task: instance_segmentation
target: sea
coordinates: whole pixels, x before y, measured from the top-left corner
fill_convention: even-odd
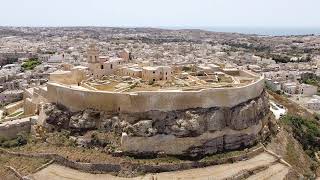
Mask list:
[[[226,27],[159,27],[161,28],[178,30],[176,29],[198,29],[215,32],[228,32],[232,33],[251,34],[269,36],[284,36],[305,35],[320,35],[320,27],[233,27],[230,26]]]

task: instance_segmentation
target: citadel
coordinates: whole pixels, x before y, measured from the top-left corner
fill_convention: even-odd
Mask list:
[[[171,30],[148,28],[105,28],[101,27],[29,28],[0,27],[0,82],[0,176],[6,179],[115,179],[131,178],[138,179],[278,179],[312,179],[319,176],[319,81],[319,37],[314,35],[285,37],[248,35],[233,33],[220,33],[197,30]]]
[[[194,64],[153,66],[147,61],[136,63],[132,60],[132,55],[127,49],[118,53],[116,57],[101,56],[95,44],[91,44],[87,51],[87,66],[74,66],[70,64],[62,64],[60,70],[54,72],[49,75],[49,82],[45,85],[33,87],[25,90],[23,101],[24,115],[38,115],[37,126],[44,127],[50,131],[62,129],[77,129],[81,130],[94,129],[105,129],[109,131],[116,131],[121,137],[120,151],[133,154],[153,154],[162,153],[172,155],[189,155],[193,156],[210,154],[252,146],[256,143],[262,130],[266,123],[266,119],[269,113],[269,105],[267,96],[264,89],[265,85],[264,78],[252,72],[235,68],[228,68],[221,64]],[[33,132],[37,133],[37,129],[33,128]]]

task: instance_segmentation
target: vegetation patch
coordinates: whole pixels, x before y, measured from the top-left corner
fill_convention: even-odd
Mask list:
[[[318,122],[317,122],[313,119],[306,119],[299,116],[291,115],[286,115],[281,118],[281,122],[285,124],[288,128],[289,127],[293,134],[294,138],[298,140],[307,154],[311,157],[314,157],[314,153],[319,151],[320,147],[320,127]]]
[[[17,138],[13,139],[8,139],[1,137],[0,138],[0,147],[9,148],[20,146],[27,144],[28,140],[28,138],[26,134],[22,134],[22,133],[17,135]]]
[[[41,64],[41,62],[36,58],[31,58],[29,59],[22,64],[22,68],[25,70],[32,70],[37,66]]]

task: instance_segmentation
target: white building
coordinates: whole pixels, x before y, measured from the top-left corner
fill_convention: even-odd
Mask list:
[[[284,83],[282,86],[283,91],[289,94],[296,94],[297,92],[298,87],[297,83],[293,82],[289,82],[291,83]]]
[[[317,92],[317,87],[312,85],[306,84],[303,84],[299,85],[298,89],[298,93],[303,95],[306,96],[311,96],[316,94]]]
[[[316,98],[312,99],[310,99],[306,104],[307,108],[313,110],[317,110],[315,111],[320,110],[320,99]]]
[[[60,63],[64,62],[64,54],[59,54],[61,55],[56,54],[54,55],[52,55],[52,56],[48,58],[47,62],[50,63]]]
[[[277,91],[281,90],[281,83],[277,81],[274,81],[270,79],[266,79],[266,85],[273,91]]]

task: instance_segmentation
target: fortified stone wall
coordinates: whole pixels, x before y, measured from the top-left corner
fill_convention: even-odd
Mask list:
[[[97,91],[78,89],[68,86],[51,82],[52,83],[48,83],[47,90],[48,94],[47,97],[49,102],[60,104],[65,106],[74,111],[84,110],[90,108],[103,111],[126,112],[145,112],[155,110],[163,111],[180,110],[194,108],[226,107],[232,107],[257,97],[262,93],[265,85],[263,76],[258,79],[258,80],[251,84],[242,87],[220,88],[203,89],[198,91],[179,91],[175,90],[167,91],[142,91],[130,93],[122,93],[101,91]]]
[[[147,154],[162,153],[176,155],[202,155],[237,149],[250,146],[256,143],[259,138],[259,134],[267,121],[270,113],[267,93],[263,91],[258,97],[232,107],[221,107],[201,108],[167,111],[160,111],[156,110],[144,112],[122,112],[118,113],[114,112],[106,112],[88,109],[82,111],[72,112],[62,106],[51,104],[45,104],[40,112],[39,119],[40,124],[52,130],[67,129],[79,131],[85,131],[89,129],[99,129],[107,132],[111,131],[122,137],[121,142],[121,150],[129,153],[138,154]]]
[[[176,155],[203,155],[232,150],[250,146],[255,144],[263,127],[263,122],[267,121],[269,117],[269,105],[267,95],[264,91],[259,97],[248,101],[231,108],[224,107],[188,109],[183,111],[157,112],[121,114],[119,118],[125,120],[119,123],[122,127],[122,132],[121,147],[123,151],[135,154],[154,153],[162,153]]]
[[[211,154],[223,151],[227,151],[250,146],[256,143],[259,134],[263,127],[263,121],[269,113],[269,106],[268,97],[264,90],[264,77],[256,78],[257,80],[250,84],[241,87],[219,88],[204,89],[196,91],[144,91],[125,93],[87,90],[54,83],[49,83],[47,87],[47,93],[46,97],[50,103],[45,105],[42,114],[44,124],[53,129],[59,129],[63,128],[84,130],[97,128],[115,132],[120,136],[122,133],[121,144],[121,150],[126,152],[135,154],[162,153],[176,155],[189,155],[193,156]],[[241,76],[250,77],[254,75],[244,72],[240,72]]]
[[[24,115],[32,115],[36,114],[39,109],[39,105],[42,103],[47,102],[47,100],[46,98],[48,93],[46,87],[36,87],[32,89],[26,89],[24,93],[24,102],[23,106],[24,110]]]
[[[14,120],[6,122],[0,124],[0,137],[4,137],[8,139],[12,139],[17,137],[18,134],[23,132],[28,133],[30,132],[31,127],[31,123],[30,118],[26,118],[22,119]]]

